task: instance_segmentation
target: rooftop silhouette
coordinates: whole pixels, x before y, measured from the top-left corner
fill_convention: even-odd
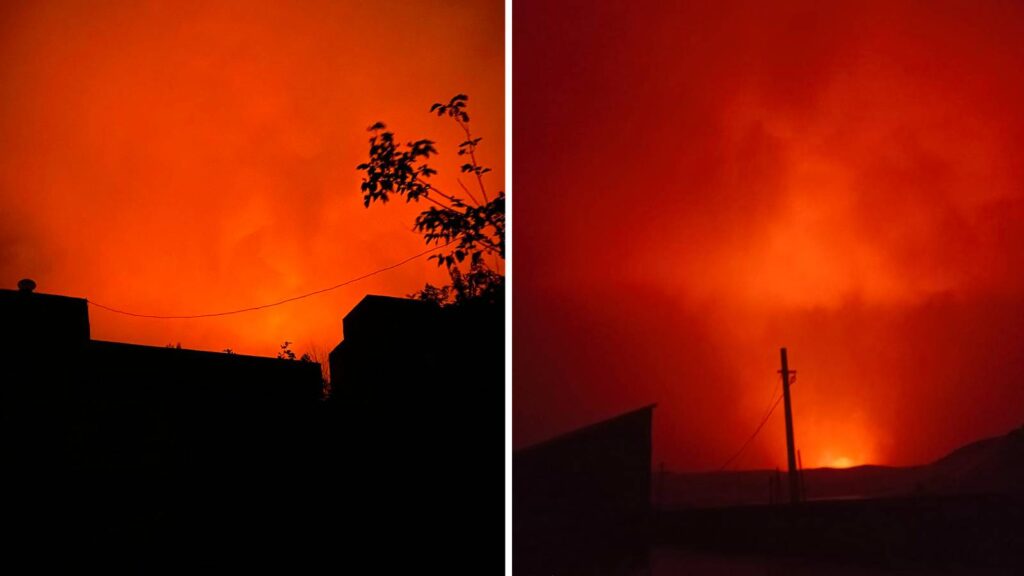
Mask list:
[[[447,310],[422,302],[369,295],[344,320],[345,339],[330,357],[336,371],[331,396],[326,399],[318,363],[92,340],[86,300],[23,290],[0,290],[1,341],[9,355],[2,369],[2,439],[9,487],[2,496],[11,509],[6,519],[24,552],[55,546],[76,550],[72,555],[40,555],[41,568],[66,569],[98,564],[126,571],[179,571],[200,563],[220,569],[343,567],[382,562],[396,548],[428,554],[439,564],[472,556],[451,549],[451,537],[471,546],[500,569],[502,554],[503,316],[478,310]],[[423,567],[424,555],[413,554],[386,561],[391,567]],[[432,525],[442,515],[460,526],[457,533],[445,534]],[[465,363],[443,361],[452,348],[473,353]]]

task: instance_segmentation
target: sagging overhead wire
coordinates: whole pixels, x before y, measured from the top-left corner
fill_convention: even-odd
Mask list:
[[[753,433],[733,456],[728,459],[719,469],[719,472],[723,471],[737,458],[741,455],[759,433],[768,420],[783,397],[783,395],[780,391],[778,395]]]
[[[186,315],[166,315],[144,314],[127,311],[105,305],[90,299],[86,299],[88,303],[96,307],[110,312],[138,318],[157,319],[192,319],[216,317],[240,314],[274,307],[338,289],[368,278],[399,267],[430,253],[441,249],[453,243],[449,242],[421,252],[389,266],[381,268],[332,286],[267,304],[260,305],[226,311]]]

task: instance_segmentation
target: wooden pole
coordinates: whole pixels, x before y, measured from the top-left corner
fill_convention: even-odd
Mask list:
[[[781,371],[783,387],[788,466],[789,486],[789,491],[791,503],[796,504],[800,501],[798,472],[796,460],[790,389],[790,373],[788,365],[787,351],[784,346],[781,350]]]

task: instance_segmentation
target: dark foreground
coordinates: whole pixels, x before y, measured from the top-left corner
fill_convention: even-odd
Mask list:
[[[835,576],[864,576],[897,574],[901,576],[924,576],[939,573],[944,575],[965,576],[977,574],[976,569],[952,567],[939,570],[927,567],[885,567],[871,566],[860,563],[849,563],[811,558],[745,555],[728,555],[709,552],[671,548],[654,548],[650,552],[649,566],[635,572],[636,576],[674,576],[683,575],[706,576],[814,576],[822,575]]]
[[[503,566],[503,306],[494,303],[443,309],[423,302],[368,295],[343,320],[344,339],[330,355],[333,378],[330,395],[325,398],[320,366],[310,362],[92,340],[85,300],[23,291],[0,290],[0,346],[8,355],[0,365],[0,528],[0,553],[6,573],[268,574],[353,573],[407,574],[430,570],[446,574],[500,573]]]
[[[877,572],[925,573],[1024,574],[1024,498],[1017,496],[921,496],[900,498],[806,502],[796,506],[760,506],[662,511],[655,517],[650,568],[652,574],[872,573]]]

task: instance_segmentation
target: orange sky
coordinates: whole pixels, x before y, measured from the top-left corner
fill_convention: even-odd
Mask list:
[[[924,463],[976,438],[1004,433],[1024,423],[1024,113],[1024,7],[1011,2],[654,2],[553,3],[525,0],[514,3],[514,157],[515,161],[514,440],[517,446],[655,401],[655,458],[676,469],[716,469],[746,440],[764,413],[778,384],[779,346],[787,346],[798,377],[794,395],[796,439],[806,466]],[[781,408],[737,465],[746,467],[786,465]]]
[[[430,104],[462,92],[470,95],[469,109],[493,189],[504,187],[503,5],[501,1],[431,2],[175,2],[4,2],[0,13],[0,285],[12,289],[20,277],[34,278],[42,292],[87,297],[111,306],[148,314],[201,313],[261,304],[329,286],[401,260],[424,249],[422,238],[410,230],[417,208],[398,203],[363,209],[355,166],[367,158],[367,126],[381,119],[404,140],[430,138],[438,142],[438,184],[455,188],[456,146],[463,138],[456,125],[428,114]],[[185,347],[273,356],[281,342],[290,339],[296,352],[328,351],[342,338],[340,319],[365,293],[404,295],[445,278],[425,259],[338,291],[263,312],[219,319],[160,321],[132,319],[90,309],[93,338],[158,345],[179,342]]]

